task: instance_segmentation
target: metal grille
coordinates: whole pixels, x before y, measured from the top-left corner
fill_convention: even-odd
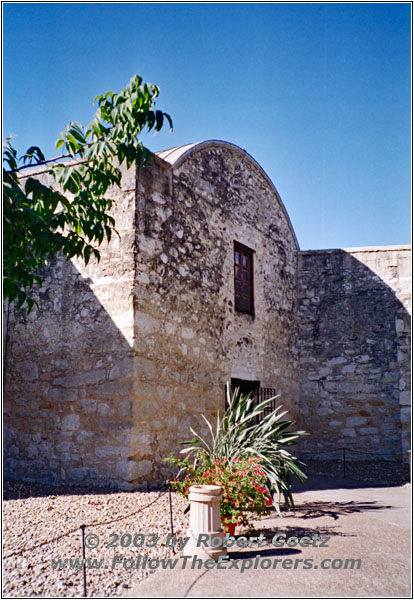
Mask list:
[[[277,392],[275,388],[259,388],[254,390],[252,395],[253,397],[255,406],[264,401],[277,395]],[[276,409],[277,405],[277,399],[275,399],[263,410],[262,417],[272,412]]]
[[[241,395],[246,395],[250,392],[252,398],[254,402],[254,406],[256,406],[265,400],[272,398],[277,396],[277,390],[274,388],[263,388],[259,387],[253,388],[249,386],[236,385],[232,384],[232,391],[234,391],[235,387],[239,387]],[[277,405],[277,398],[275,398],[264,410],[261,416],[261,418],[272,412],[276,409]],[[226,391],[225,396],[226,398]]]

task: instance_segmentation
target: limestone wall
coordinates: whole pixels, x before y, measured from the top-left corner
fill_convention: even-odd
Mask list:
[[[411,275],[409,246],[300,252],[298,267],[299,330],[298,345],[300,356],[300,408],[304,426],[312,435],[307,441],[308,448],[320,451],[342,447],[381,453],[397,453],[409,448],[410,391],[410,307]]]
[[[233,378],[255,381],[279,391],[281,404],[311,433],[306,446],[319,452],[343,447],[393,453],[409,448],[410,377],[409,346],[410,315],[410,256],[408,247],[299,252],[288,217],[273,184],[250,156],[238,147],[222,142],[208,142],[165,153],[143,169],[123,172],[122,190],[113,190],[117,203],[114,213],[118,234],[102,249],[102,262],[83,266],[81,262],[56,259],[46,268],[44,283],[38,293],[39,309],[30,313],[5,306],[4,471],[6,476],[51,482],[110,483],[133,489],[164,481],[171,471],[164,458],[179,448],[178,442],[191,438],[190,426],[206,435],[201,414],[211,417],[224,408],[225,382]],[[254,315],[238,312],[234,306],[234,241],[254,251]]]
[[[13,305],[6,311],[5,379],[4,398],[4,472],[6,476],[51,482],[97,483],[123,479],[130,453],[130,435],[131,425],[129,408],[133,377],[133,304],[134,262],[133,258],[135,199],[135,174],[133,170],[124,174],[122,193],[117,191],[116,224],[120,237],[115,235],[109,245],[102,247],[102,258],[99,264],[92,260],[86,269],[78,259],[70,262],[58,257],[45,271],[43,285],[37,295],[40,310],[34,309],[28,316],[25,309],[17,311]]]
[[[296,265],[297,252],[295,239],[274,190],[262,174],[239,149],[213,145],[194,151],[176,169],[160,163],[138,175],[137,274],[135,292],[135,347],[139,360],[143,361],[142,378],[133,400],[137,441],[144,431],[150,441],[145,448],[137,442],[137,460],[148,460],[155,455],[153,468],[161,479],[167,473],[161,459],[178,448],[178,442],[192,437],[188,427],[207,433],[200,414],[211,417],[224,408],[224,385],[232,377],[260,381],[263,387],[274,387],[280,391],[282,403],[297,416],[297,363],[295,351]],[[240,313],[234,310],[234,269],[233,244],[236,240],[254,250],[255,316]]]
[[[5,474],[13,477],[54,481],[114,483],[127,487],[138,487],[165,480],[170,471],[163,458],[178,447],[178,442],[192,437],[188,426],[203,429],[201,413],[211,416],[224,407],[224,385],[232,377],[261,381],[262,386],[280,389],[282,402],[296,417],[298,396],[295,332],[297,246],[290,225],[275,189],[257,165],[241,150],[226,144],[213,144],[191,154],[176,168],[159,159],[139,172],[124,172],[122,192],[115,192],[118,203],[114,213],[119,234],[103,249],[101,262],[84,267],[80,261],[55,260],[45,272],[45,281],[38,294],[40,310],[27,315],[25,310],[10,309],[7,336],[5,398]],[[235,239],[254,250],[255,316],[243,314],[234,311],[233,246]]]

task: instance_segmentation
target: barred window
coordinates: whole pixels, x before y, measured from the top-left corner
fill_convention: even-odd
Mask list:
[[[237,242],[234,242],[234,278],[235,300],[235,306],[236,310],[250,314],[254,314],[253,276],[253,257],[254,251]]]

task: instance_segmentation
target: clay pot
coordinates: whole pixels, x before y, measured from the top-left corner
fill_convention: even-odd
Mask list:
[[[237,522],[232,522],[226,518],[222,518],[221,522],[221,526],[225,535],[227,533],[232,537],[234,537],[236,528],[242,521],[241,516]]]

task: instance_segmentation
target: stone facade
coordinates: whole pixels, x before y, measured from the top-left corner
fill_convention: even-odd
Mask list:
[[[306,447],[322,451],[342,444],[394,451],[407,447],[409,400],[409,338],[407,250],[376,250],[299,252],[293,229],[277,191],[262,169],[246,152],[231,144],[212,141],[162,152],[145,169],[124,171],[121,190],[114,190],[117,236],[102,249],[102,261],[85,266],[79,261],[54,260],[45,271],[44,283],[38,294],[40,309],[31,313],[6,307],[5,382],[5,475],[57,482],[114,484],[133,489],[166,480],[170,471],[163,459],[190,435],[189,426],[203,432],[202,413],[210,417],[224,407],[224,384],[232,378],[260,382],[261,387],[276,388],[291,417],[312,433]],[[234,241],[252,249],[254,265],[254,315],[239,312],[234,305]]]
[[[38,294],[39,311],[34,309],[28,316],[25,310],[15,311],[12,306],[6,313],[4,432],[5,459],[4,472],[18,478],[33,478],[48,482],[67,481],[105,481],[124,477],[130,449],[130,430],[128,420],[133,379],[133,312],[134,258],[132,250],[134,243],[135,173],[125,173],[122,191],[117,194],[117,236],[103,249],[100,263],[93,262],[86,268],[77,261],[54,260],[44,274],[44,283]],[[114,413],[121,418],[114,421]]]
[[[298,365],[295,338],[297,241],[276,189],[259,166],[247,153],[229,143],[212,142],[190,147],[169,158],[164,153],[138,173],[126,173],[117,199],[116,220],[119,235],[103,250],[101,263],[86,266],[57,259],[48,270],[39,295],[40,311],[26,315],[25,311],[10,311],[7,350],[7,401],[5,416],[7,443],[5,472],[18,477],[32,476],[52,480],[115,482],[127,487],[165,480],[169,471],[163,459],[190,435],[189,426],[203,430],[201,413],[211,417],[224,406],[224,383],[233,377],[261,383],[262,387],[276,388],[293,417],[298,417]],[[255,316],[234,310],[234,240],[254,250]]]
[[[349,453],[349,458],[369,458],[356,452],[367,451],[376,454],[393,454],[404,451],[406,458],[410,445],[410,336],[411,268],[409,247],[384,247],[300,252],[298,267],[298,347],[300,355],[300,410],[303,422],[311,435],[306,441],[307,447],[318,452],[331,451],[340,446],[356,451]]]

